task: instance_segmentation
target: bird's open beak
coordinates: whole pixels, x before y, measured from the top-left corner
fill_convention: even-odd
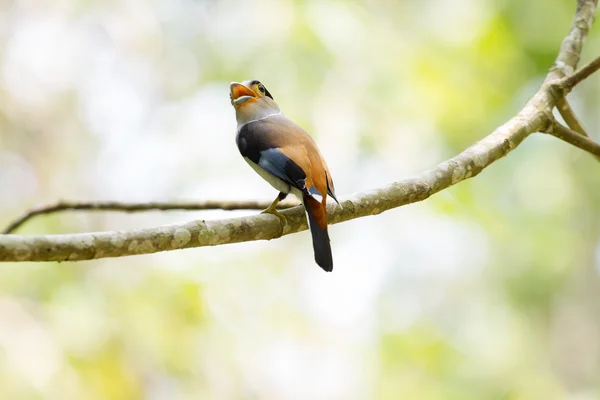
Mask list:
[[[230,94],[231,102],[234,107],[237,107],[243,104],[249,100],[254,99],[258,97],[256,93],[242,84],[236,82],[232,82],[230,86]]]

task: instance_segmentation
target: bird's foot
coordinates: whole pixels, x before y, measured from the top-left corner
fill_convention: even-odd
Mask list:
[[[285,230],[287,223],[286,217],[282,214],[280,213],[276,210],[274,204],[269,207],[260,213],[263,214],[270,214],[275,216],[279,219],[283,229]]]

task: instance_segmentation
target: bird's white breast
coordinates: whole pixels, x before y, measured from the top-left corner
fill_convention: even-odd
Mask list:
[[[291,193],[297,197],[299,201],[303,202],[303,195],[301,191],[296,188],[291,186],[282,180],[270,173],[254,162],[245,156],[244,159],[255,171],[258,174],[274,188],[279,191],[287,194]]]

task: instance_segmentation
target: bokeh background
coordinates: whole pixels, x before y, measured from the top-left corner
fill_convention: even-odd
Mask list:
[[[537,134],[478,176],[420,203],[330,227],[336,269],[327,275],[314,264],[308,232],[274,240],[79,263],[7,263],[0,265],[0,399],[565,399],[600,399],[600,164],[589,155],[549,136]],[[213,199],[272,200],[277,193],[245,164],[235,145],[235,118],[228,96],[228,82],[258,78],[269,88],[285,113],[313,135],[329,163],[340,197],[384,185],[432,167],[468,147],[518,111],[542,81],[570,25],[576,1],[514,0],[211,1],[189,0],[0,0],[0,225],[4,226],[31,206],[58,200],[182,201]],[[129,214],[69,213],[37,218],[18,231],[24,234],[59,233],[138,228],[255,213],[214,211]],[[593,136],[600,140],[600,76],[596,75],[574,90],[570,101]],[[584,49],[583,62],[600,53],[600,28],[595,26]]]

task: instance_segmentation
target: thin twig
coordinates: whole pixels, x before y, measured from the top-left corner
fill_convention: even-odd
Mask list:
[[[562,98],[557,101],[557,108],[559,112],[567,124],[567,126],[577,133],[588,138],[589,136],[585,129],[581,124],[579,120],[565,97]],[[600,156],[594,155],[594,158],[600,162]]]
[[[269,202],[253,201],[214,201],[192,202],[161,202],[139,203],[126,203],[113,201],[97,202],[87,202],[59,201],[55,203],[36,207],[26,212],[7,226],[3,233],[8,234],[12,233],[26,222],[34,217],[41,215],[45,215],[65,211],[104,211],[125,212],[130,213],[156,210],[160,211],[179,210],[191,211],[204,210],[262,210],[267,208],[270,204]],[[295,204],[287,202],[283,202],[278,204],[277,208],[284,209],[295,206]]]
[[[562,98],[557,101],[557,108],[560,114],[570,128],[584,136],[589,137],[585,129],[580,122],[573,110],[565,97]]]
[[[599,69],[600,69],[600,56],[599,56],[583,67],[573,73],[573,74],[562,79],[562,83],[564,88],[569,91],[580,82],[588,77]]]
[[[572,109],[566,98],[567,97],[563,97],[558,100],[556,105],[559,112],[567,124],[568,128],[554,120],[549,130],[546,132],[594,155],[594,156],[600,162],[599,144],[589,138],[589,136]],[[560,86],[564,93],[568,93],[572,88],[595,72],[600,68],[600,57],[599,56],[569,76],[565,77],[560,80]]]
[[[555,120],[550,129],[545,132],[554,136],[570,144],[594,155],[598,159],[600,160],[600,144],[599,144],[587,137],[563,125],[556,121]]]

